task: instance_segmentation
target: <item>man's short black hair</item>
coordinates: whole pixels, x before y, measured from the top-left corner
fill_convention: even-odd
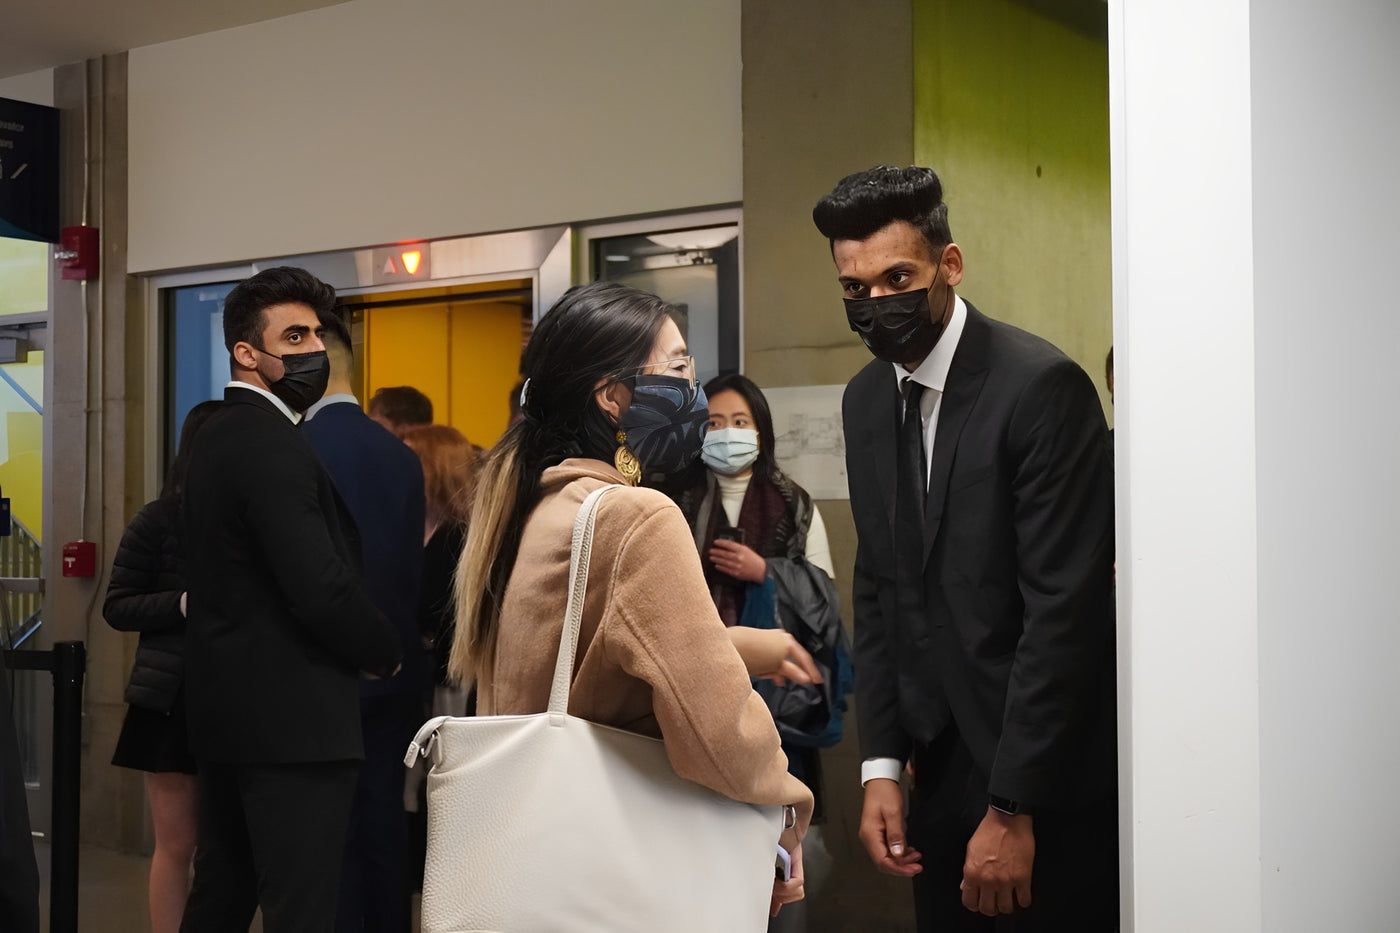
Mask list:
[[[260,272],[236,286],[224,300],[223,323],[225,344],[230,353],[237,342],[246,342],[259,349],[263,349],[262,332],[265,326],[264,309],[280,304],[299,303],[307,305],[323,320],[334,310],[337,296],[334,289],[303,269],[294,267],[275,267]]]
[[[813,219],[819,231],[830,240],[864,240],[894,221],[907,221],[920,231],[934,254],[952,241],[940,179],[932,169],[915,166],[900,168],[888,165],[880,165],[844,178],[813,208]]]
[[[323,329],[322,340],[329,346],[330,342],[335,342],[348,354],[353,356],[353,346],[351,332],[343,309],[336,307],[326,314],[319,316]]]
[[[377,390],[369,402],[368,409],[371,416],[380,416],[397,425],[431,424],[433,420],[433,409],[431,400],[422,392],[410,386],[384,387]]]

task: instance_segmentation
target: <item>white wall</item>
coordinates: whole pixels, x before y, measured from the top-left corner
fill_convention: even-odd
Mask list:
[[[644,0],[404,0],[355,0],[329,8],[139,49],[130,52],[130,271],[140,272],[360,246],[406,238],[441,237],[732,202],[741,199],[740,0],[679,3]]]
[[[1400,4],[1370,0],[1273,0],[1251,10],[1258,496],[1263,929],[1272,933],[1396,930],[1400,814],[1400,599],[1396,586],[1400,552],[1400,306],[1394,272],[1400,259],[1400,175],[1395,164],[1399,150]]]
[[[1397,288],[1400,126],[1393,97],[1400,84],[1400,5],[1362,0],[1278,0],[1274,3],[1123,0],[1111,4],[1115,317],[1117,353],[1120,608],[1125,637],[1121,667],[1131,740],[1125,745],[1132,931],[1394,931],[1400,804],[1394,778],[1400,771],[1400,613],[1394,582],[1400,562],[1400,381]]]
[[[1117,441],[1122,797],[1127,904],[1123,929],[1143,933],[1257,933],[1260,929],[1260,833],[1254,409],[1255,308],[1252,273],[1249,0],[1116,0],[1110,4],[1110,80]]]
[[[54,93],[54,76],[52,68],[36,71],[0,79],[0,97],[46,106],[52,106]]]

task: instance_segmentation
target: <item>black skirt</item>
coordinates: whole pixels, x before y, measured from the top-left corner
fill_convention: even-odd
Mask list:
[[[149,772],[175,772],[189,774],[197,773],[196,763],[188,747],[184,699],[181,693],[168,715],[135,706],[129,706],[112,760],[113,765]]]

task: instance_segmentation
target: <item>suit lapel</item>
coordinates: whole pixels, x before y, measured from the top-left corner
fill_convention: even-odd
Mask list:
[[[987,375],[986,354],[989,331],[987,320],[966,300],[967,319],[950,367],[940,408],[935,435],[926,506],[923,540],[923,564],[927,564],[941,525],[951,472],[960,436],[984,384]]]

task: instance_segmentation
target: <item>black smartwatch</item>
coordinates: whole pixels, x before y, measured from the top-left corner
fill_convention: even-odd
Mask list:
[[[1029,807],[1013,799],[993,795],[989,795],[989,806],[996,811],[1010,816],[1025,815],[1031,813]]]

